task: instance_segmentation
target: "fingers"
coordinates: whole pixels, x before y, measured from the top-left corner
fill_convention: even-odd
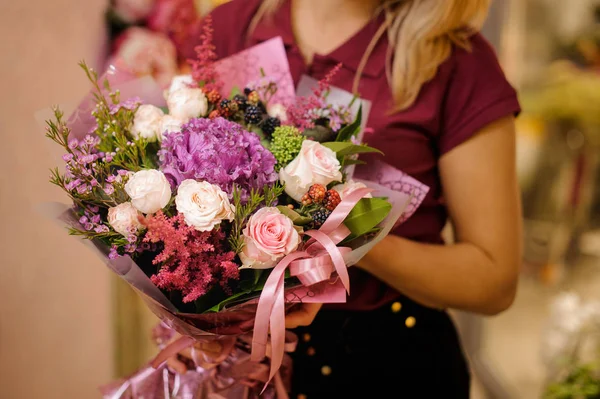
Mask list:
[[[314,320],[318,312],[322,306],[322,304],[312,303],[306,303],[301,306],[287,315],[285,320],[287,329],[292,329],[301,326],[307,326],[311,324]]]
[[[187,371],[187,366],[182,362],[175,357],[170,357],[172,358],[167,359],[167,364],[169,368],[170,368],[179,374],[185,374]]]

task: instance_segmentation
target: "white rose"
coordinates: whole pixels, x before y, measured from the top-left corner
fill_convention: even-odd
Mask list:
[[[272,105],[268,107],[268,114],[270,117],[277,118],[282,122],[286,122],[288,120],[286,108],[281,104],[277,103]]]
[[[168,181],[163,173],[157,170],[150,169],[139,171],[133,174],[125,185],[125,190],[130,197],[132,205],[144,214],[152,214],[164,208],[169,202],[171,198],[171,189]]]
[[[115,231],[126,237],[130,234],[137,231],[142,226],[138,218],[140,214],[138,210],[133,206],[131,202],[126,202],[108,209],[108,222]]]
[[[159,108],[153,105],[147,104],[139,106],[135,114],[131,133],[134,138],[138,138],[141,137],[146,139],[151,142],[156,141],[161,135],[160,128],[162,117],[164,116],[164,112]]]
[[[367,186],[363,183],[351,180],[346,183],[334,186],[333,189],[339,193],[342,200],[350,194],[358,189],[363,188],[367,188]],[[372,195],[370,193],[366,195],[365,194],[364,198],[372,198]]]
[[[180,132],[181,130],[182,122],[178,119],[170,115],[165,115],[161,118],[160,129],[159,127],[161,141],[165,134],[165,133],[176,132]]]
[[[184,87],[174,91],[169,91],[168,95],[166,99],[170,115],[186,123],[192,118],[203,117],[207,115],[208,105],[206,97],[201,88],[194,88]]]
[[[280,169],[280,181],[285,184],[285,192],[291,197],[297,201],[301,201],[302,196],[306,193],[311,185],[316,184],[321,184],[325,186],[332,182],[342,180],[341,166],[336,156],[335,152],[315,141],[305,140],[302,145],[301,150],[297,157],[284,168]]]
[[[190,179],[186,179],[179,185],[177,195],[175,200],[177,211],[184,215],[185,223],[199,231],[210,231],[223,220],[233,221],[235,213],[235,207],[230,204],[226,193],[217,186],[206,182],[200,182]]]
[[[191,74],[187,74],[185,75],[178,75],[172,78],[171,83],[168,89],[163,92],[166,100],[171,92],[172,93],[180,89],[184,88],[188,88],[195,83]]]

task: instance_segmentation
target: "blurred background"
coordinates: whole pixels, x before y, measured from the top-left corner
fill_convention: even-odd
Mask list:
[[[0,293],[0,398],[97,398],[97,386],[135,370],[155,353],[149,331],[156,321],[132,293],[58,227],[40,216],[35,205],[43,201],[65,200],[47,181],[47,167],[56,161],[43,139],[43,130],[34,115],[51,104],[74,104],[89,88],[76,63],[82,59],[101,70],[115,55],[136,67],[137,74],[153,74],[159,81],[177,72],[181,28],[223,1],[197,0],[96,0],[56,0],[4,1],[0,3],[1,88],[0,126],[3,152],[0,158]],[[473,398],[600,398],[600,378],[594,368],[600,364],[600,211],[600,0],[494,0],[484,34],[496,48],[509,80],[519,89],[524,111],[518,121],[518,163],[524,205],[525,245],[521,282],[516,302],[510,310],[494,318],[481,318],[468,314],[454,313],[475,375]]]

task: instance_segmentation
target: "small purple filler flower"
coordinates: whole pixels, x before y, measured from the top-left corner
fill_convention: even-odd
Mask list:
[[[250,188],[260,189],[266,185],[272,184],[278,179],[274,167],[276,161],[273,155],[261,145],[259,137],[255,134],[245,130],[239,125],[222,118],[213,119],[192,119],[189,123],[182,125],[182,131],[167,134],[161,145],[159,153],[161,169],[175,189],[183,180],[192,179],[203,181],[218,185],[231,196],[234,184],[238,186],[241,192],[241,198],[244,203],[247,199]]]

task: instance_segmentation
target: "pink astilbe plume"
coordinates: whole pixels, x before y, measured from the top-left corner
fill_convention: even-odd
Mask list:
[[[204,18],[202,28],[202,32],[200,36],[201,43],[194,48],[198,58],[187,60],[192,68],[192,78],[201,85],[205,92],[209,92],[213,90],[221,91],[223,84],[215,67],[214,63],[217,58],[215,51],[215,47],[213,43],[213,34],[214,30],[212,26],[212,17],[209,15]]]
[[[320,119],[323,110],[328,109],[326,98],[328,92],[331,86],[331,82],[343,65],[339,63],[322,79],[318,83],[317,87],[312,89],[313,95],[298,98],[295,104],[288,109],[290,124],[297,127],[301,130],[315,128],[315,120]]]
[[[161,253],[154,259],[153,263],[162,265],[157,274],[151,277],[152,282],[158,287],[170,291],[181,291],[184,303],[192,302],[207,293],[217,282],[227,291],[230,280],[239,278],[238,266],[234,261],[235,253],[225,249],[224,245],[226,241],[223,233],[217,230],[206,232],[200,232],[185,224],[182,214],[169,218],[160,211],[155,214],[142,220],[148,231],[143,241],[154,243],[162,243],[164,247]]]

